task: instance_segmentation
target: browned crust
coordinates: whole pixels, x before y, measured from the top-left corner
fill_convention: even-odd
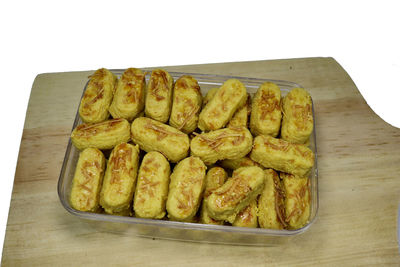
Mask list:
[[[162,100],[166,97],[159,95],[159,91],[167,91],[171,89],[168,85],[168,80],[166,72],[162,70],[154,70],[152,73],[150,78],[151,80],[149,84],[149,88],[148,89],[150,94],[154,96],[157,101],[161,101]]]
[[[218,151],[218,147],[222,145],[223,144],[225,140],[223,139],[231,137],[236,137],[232,142],[233,145],[238,145],[244,141],[245,139],[245,133],[231,133],[231,134],[224,132],[217,136],[212,138],[207,137],[202,134],[200,134],[193,132],[194,135],[198,136],[201,140],[201,141],[205,143],[211,148],[216,151]],[[229,129],[233,129],[235,128],[231,128]],[[240,130],[240,128],[237,129]]]
[[[111,131],[112,129],[117,127],[124,119],[120,118],[116,118],[118,119],[114,119],[94,124],[82,124],[76,127],[75,133],[77,136],[84,137],[89,137],[97,134],[99,130],[98,126],[99,127],[105,125],[106,127],[107,128],[103,131]]]
[[[275,210],[277,215],[277,219],[281,226],[285,229],[288,227],[288,222],[286,221],[285,212],[285,206],[284,201],[285,197],[285,193],[282,187],[280,179],[277,173],[275,172],[274,171],[273,178],[274,185],[275,191]]]
[[[262,91],[260,99],[258,103],[259,108],[261,112],[260,117],[261,120],[264,120],[266,116],[276,110],[280,110],[280,102],[277,98],[275,94],[269,90],[266,92]],[[274,117],[270,119],[274,120]]]
[[[290,223],[289,222],[292,217],[298,216],[304,213],[306,208],[310,201],[310,180],[307,178],[300,178],[303,179],[308,179],[306,184],[302,185],[300,189],[295,191],[291,194],[286,196],[289,197],[294,197],[296,200],[296,205],[295,205],[293,210],[285,219],[286,223]],[[308,198],[305,198],[306,192],[308,192]],[[293,177],[293,175],[287,174],[288,176]]]
[[[216,191],[213,194],[220,196],[222,196],[217,199],[216,203],[218,208],[222,208],[225,207],[230,204],[233,205],[240,203],[247,195],[252,189],[249,185],[245,183],[243,178],[238,175],[236,175],[231,178],[233,182],[232,182],[230,186],[223,191],[220,192]]]
[[[187,136],[183,133],[180,133],[169,131],[148,121],[144,127],[144,128],[151,129],[156,132],[157,136],[157,140],[159,141],[163,139],[169,135],[180,136]]]
[[[126,166],[128,161],[132,158],[132,148],[130,148],[125,142],[114,149],[114,150],[111,156],[109,164],[112,166],[111,171],[111,175],[110,184],[114,184],[121,185],[122,181],[120,175],[122,170],[123,171],[129,171]]]

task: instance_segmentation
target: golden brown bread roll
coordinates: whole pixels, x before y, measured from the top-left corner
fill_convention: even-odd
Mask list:
[[[145,218],[160,219],[164,217],[166,213],[166,202],[168,195],[168,191],[170,176],[170,165],[166,158],[160,153],[155,151],[151,151],[144,156],[139,171],[138,178],[134,200],[134,209],[136,217]]]
[[[237,79],[229,79],[218,89],[215,95],[207,104],[200,113],[199,118],[198,127],[203,131],[217,130],[224,127],[229,121],[237,110],[239,108],[243,106],[247,99],[247,94],[245,86]]]
[[[308,177],[302,177],[284,173],[280,173],[280,177],[282,178],[283,185],[285,192],[286,197],[285,200],[286,221],[289,225],[289,229],[298,229],[306,225],[308,221],[310,214],[310,200],[311,202],[309,179]]]
[[[197,157],[192,156],[180,161],[175,167],[171,175],[171,179],[166,207],[170,219],[178,221],[191,221],[195,215],[200,205],[205,185],[206,165]]]
[[[231,224],[234,226],[243,227],[256,228],[258,227],[257,210],[257,201],[255,198],[254,200],[250,202],[250,204],[238,213],[233,223]]]
[[[113,119],[94,124],[82,124],[78,126],[72,131],[71,136],[71,140],[74,145],[80,150],[90,147],[101,149],[111,149],[117,145],[121,143],[129,141],[130,137],[130,125],[128,121],[124,119]]]
[[[232,223],[235,221],[237,214],[251,203],[261,192],[264,186],[264,172],[261,168],[254,166],[249,167],[244,167],[237,169],[233,172],[232,177],[223,185],[214,191],[206,200],[206,204],[210,217],[216,220],[223,220]]]
[[[206,95],[204,96],[202,106],[204,107],[215,95],[219,88],[220,87],[215,87],[207,91]]]
[[[270,136],[259,135],[254,140],[253,148],[250,154],[250,158],[261,165],[266,168],[271,168],[280,171],[302,176],[306,176],[311,170],[314,164],[314,154],[310,148],[300,144],[293,144],[281,139],[274,138]]]
[[[313,130],[313,125],[312,102],[311,97],[309,93],[302,88],[294,88],[284,97],[282,105],[283,109],[283,114],[281,134],[282,139],[294,143],[304,144],[308,141],[311,134]]]
[[[207,172],[205,180],[205,188],[203,200],[200,215],[200,222],[206,224],[210,224],[221,225],[225,222],[221,221],[218,221],[211,218],[208,214],[208,210],[206,206],[205,199],[214,191],[224,184],[227,178],[227,174],[225,170],[223,168],[219,167],[213,167]]]
[[[248,125],[248,117],[251,112],[251,99],[249,94],[246,95],[248,95],[247,100],[244,105],[237,110],[228,124],[227,127],[240,127],[242,126],[247,127]]]
[[[170,116],[172,104],[173,84],[173,79],[171,75],[166,71],[161,69],[154,69],[151,74],[147,89],[145,104],[145,112],[146,116],[163,123],[167,122]]]
[[[214,163],[218,160],[229,159],[238,159],[243,157],[250,152],[252,145],[252,137],[249,130],[245,127],[239,127],[235,128],[225,128],[200,134],[193,138],[190,145],[192,155],[200,157],[204,162],[205,164],[210,165]]]
[[[144,117],[139,117],[132,122],[131,129],[133,142],[139,145],[141,149],[147,152],[154,151],[160,152],[172,162],[177,162],[186,157],[189,149],[189,137],[184,133],[175,128],[157,121]]]
[[[142,112],[144,108],[145,94],[146,82],[145,77],[145,73],[139,69],[133,68],[128,68],[122,75],[120,80],[118,80],[113,100],[109,108],[109,111],[113,118],[123,118],[131,121],[138,116]]]
[[[284,193],[283,186],[277,172],[271,169],[264,170],[265,174],[265,185],[263,191],[262,191],[258,200],[258,221],[261,228],[276,229],[282,229],[287,228],[288,225],[285,219],[285,206],[284,199],[285,195]]]
[[[90,78],[83,96],[80,103],[79,110],[79,114],[83,122],[90,123],[96,123],[101,122],[107,119],[109,115],[108,109],[111,103],[113,96],[115,83],[116,81],[116,76],[111,72],[105,68],[101,68],[96,71]]]
[[[138,169],[139,153],[139,147],[124,142],[116,146],[111,153],[107,165],[100,197],[100,204],[104,209],[106,213],[113,214],[129,214],[133,195],[135,188]]]
[[[174,87],[173,99],[171,115],[169,120],[169,124],[174,127],[183,132],[187,133],[191,133],[197,128],[198,118],[201,109],[202,97],[199,86],[197,80],[192,77],[188,75],[184,75],[177,80]]]
[[[277,136],[279,132],[281,124],[281,110],[280,106],[281,98],[281,92],[279,87],[275,84],[271,82],[264,82],[258,89],[253,99],[252,106],[250,121],[250,130],[255,136],[260,135],[269,135],[273,137]]]
[[[88,148],[80,152],[72,184],[72,187],[70,197],[70,203],[73,208],[80,211],[85,211],[94,212],[98,211],[99,205],[99,196],[104,174],[105,163],[106,161],[102,152],[95,148]]]

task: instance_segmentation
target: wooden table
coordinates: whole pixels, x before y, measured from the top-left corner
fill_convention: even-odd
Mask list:
[[[112,263],[116,265],[177,266],[197,265],[216,266],[283,265],[342,265],[387,264],[400,265],[400,259],[396,235],[396,218],[400,197],[400,130],[389,126],[371,110],[344,69],[333,58],[307,58],[297,59],[168,67],[164,68],[170,71],[181,71],[277,79],[293,81],[301,84],[310,91],[315,104],[318,153],[320,206],[317,220],[310,230],[282,246],[270,247],[235,246],[148,239],[134,236],[123,236],[97,231],[89,225],[65,211],[59,202],[56,187],[69,135],[83,87],[90,72],[47,73],[38,75],[32,89],[19,155],[3,251],[3,266],[65,266],[102,266]]]

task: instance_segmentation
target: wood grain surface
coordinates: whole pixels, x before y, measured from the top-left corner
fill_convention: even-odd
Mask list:
[[[117,235],[99,231],[67,212],[60,204],[57,193],[57,183],[71,129],[85,81],[91,72],[47,73],[38,75],[33,84],[18,160],[3,251],[2,266],[134,266],[138,265],[149,266],[225,266],[288,265],[305,266],[340,265],[351,266],[371,264],[376,265],[400,265],[400,259],[396,235],[397,213],[400,197],[400,130],[388,125],[371,110],[344,69],[333,58],[305,58],[281,60],[166,67],[167,70],[288,80],[301,84],[311,93],[315,105],[318,154],[320,207],[317,220],[307,232],[293,239],[289,243],[274,247],[253,247],[183,242],[144,238],[135,236]]]

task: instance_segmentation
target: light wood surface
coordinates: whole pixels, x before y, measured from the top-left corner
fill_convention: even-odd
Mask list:
[[[166,67],[170,71],[180,71],[277,79],[297,82],[310,91],[315,105],[318,154],[320,207],[317,220],[309,230],[286,244],[275,247],[234,246],[173,241],[118,235],[98,231],[64,210],[59,201],[57,193],[57,183],[65,151],[83,87],[90,72],[47,73],[38,75],[33,85],[18,160],[3,251],[2,266],[102,266],[106,265],[181,266],[193,265],[220,266],[293,265],[299,266],[322,265],[340,265],[351,266],[371,264],[378,265],[400,265],[400,259],[396,236],[397,210],[400,201],[400,130],[388,125],[371,110],[344,69],[333,58],[306,58],[299,59]]]

